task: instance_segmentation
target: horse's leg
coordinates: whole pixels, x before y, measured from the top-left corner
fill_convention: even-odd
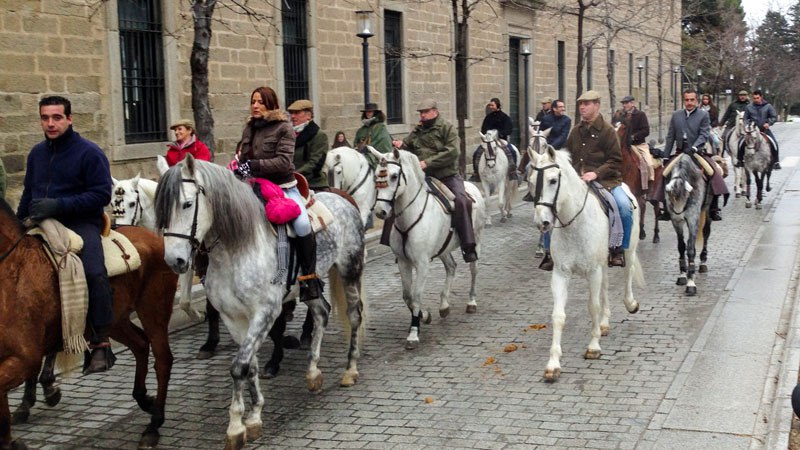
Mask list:
[[[565,323],[566,316],[565,309],[568,298],[568,289],[569,279],[557,269],[553,273],[551,280],[551,289],[553,296],[553,302],[552,321],[553,335],[550,351],[550,356],[545,370],[544,379],[551,382],[556,381],[560,376],[561,365],[560,364],[560,358],[562,354],[561,343],[561,337]]]
[[[751,174],[749,170],[745,170],[746,180],[746,195],[745,193],[746,198],[745,205],[746,208],[750,208],[752,205],[752,203],[750,199],[751,193]]]
[[[470,266],[471,280],[469,299],[466,309],[466,313],[473,314],[477,312],[477,305],[476,301],[477,293],[476,288],[477,282],[477,278],[478,270],[477,261],[469,263]]]
[[[259,380],[258,357],[257,353],[254,353],[250,365],[250,369],[247,374],[247,381],[251,402],[251,407],[250,411],[243,420],[246,431],[246,439],[251,441],[261,437],[263,425],[262,417],[262,413],[264,402],[264,398],[261,392]]]
[[[601,336],[607,336],[609,332],[610,307],[608,299],[608,275],[607,268],[604,264],[602,268],[601,284],[599,293],[600,309],[600,320],[599,324]],[[626,268],[630,265],[626,263]]]
[[[640,232],[639,235],[639,240],[644,240],[646,237],[645,223],[646,205],[646,201],[643,194],[637,200],[639,204],[640,213],[639,211],[640,218],[639,223]]]
[[[213,306],[210,301],[206,300],[206,319],[208,322],[208,334],[206,342],[201,347],[197,355],[197,359],[208,359],[214,356],[216,348],[220,340],[219,327],[220,329],[220,314]]]
[[[36,374],[35,370],[41,367],[41,359],[31,360],[26,360],[20,355],[12,355],[4,359],[0,364],[0,449],[10,449],[15,450],[28,448],[21,440],[13,441],[11,433],[11,415],[9,407],[7,393],[12,389],[26,381],[25,373],[34,373],[30,378],[35,381]]]
[[[30,413],[31,408],[35,405],[36,401],[37,380],[35,376],[25,379],[25,385],[22,400],[18,407],[10,416],[11,425],[27,423]]]
[[[652,203],[654,214],[654,234],[652,242],[655,243],[660,243],[659,217],[661,212],[660,204],[657,202]]]
[[[55,383],[55,365],[57,354],[55,352],[47,355],[45,358],[40,376],[39,381],[43,389],[43,393],[46,404],[51,407],[57,406],[61,399],[61,392],[59,387]]]
[[[759,210],[762,209],[762,205],[764,180],[764,172],[757,172],[754,176],[756,183],[757,192],[756,193],[756,200],[755,209]]]
[[[544,241],[544,233],[540,232],[539,233],[539,237],[534,257],[540,258],[543,257],[545,253],[543,241]]]
[[[350,337],[347,368],[340,382],[340,386],[347,387],[353,386],[358,379],[359,374],[357,367],[357,362],[360,356],[361,341],[363,338],[362,328],[364,309],[364,304],[361,295],[361,282],[360,278],[346,280],[344,289],[347,305],[347,313],[350,329]]]
[[[12,423],[7,394],[7,391],[3,391],[0,395],[0,449],[27,449],[27,446],[19,440],[15,441],[12,440],[11,429],[11,425]],[[33,376],[35,390],[35,375],[34,378]]]
[[[449,297],[450,296],[452,283],[454,279],[457,264],[456,264],[455,260],[450,252],[444,252],[440,257],[445,269],[446,276],[440,296],[440,301],[439,314],[442,319],[448,316],[450,312]]]
[[[481,175],[481,183],[484,194],[487,202],[491,194],[491,185],[487,179],[488,178],[488,174],[485,175],[487,176]],[[492,224],[491,218],[491,214],[486,213],[486,217],[485,224],[487,226],[491,226]]]
[[[421,308],[420,300],[422,292],[424,288],[424,283],[428,268],[428,262],[426,260],[416,267],[417,280],[414,280],[414,274],[412,265],[409,260],[402,258],[398,258],[398,266],[400,271],[403,297],[411,313],[411,324],[405,347],[410,350],[418,348],[419,344],[419,335],[421,322],[429,323],[431,319],[429,314]],[[419,289],[420,284],[423,284],[423,289]]]
[[[322,388],[323,381],[322,373],[318,367],[321,351],[321,345],[326,328],[328,324],[329,314],[331,310],[331,306],[324,297],[320,295],[320,297],[307,302],[308,308],[313,318],[314,323],[311,342],[309,352],[309,364],[306,375],[307,386],[310,391],[315,392]]]
[[[587,274],[587,280],[589,287],[588,309],[592,321],[591,330],[591,338],[584,356],[585,359],[599,359],[601,352],[599,341],[602,334],[601,327],[602,317],[604,312],[601,300],[601,293],[603,286],[603,268],[599,266]]]
[[[506,193],[505,186],[506,188],[506,183],[505,179],[501,178],[497,181],[498,196],[497,200],[501,218],[500,217],[500,222],[504,224],[507,220],[506,215],[506,203],[505,199]],[[502,175],[505,176],[505,174]]]
[[[673,222],[674,228],[676,232],[677,240],[677,247],[679,255],[679,276],[676,282],[676,285],[683,286],[687,284],[686,273],[687,269],[686,258],[686,242],[684,238],[684,234],[683,225]]]
[[[708,220],[707,213],[705,219],[703,222],[702,233],[703,239],[702,250],[700,254],[700,264],[698,268],[698,273],[708,273],[707,258],[708,251],[707,253],[708,240],[710,236],[711,230],[711,220]]]
[[[686,294],[693,297],[696,293],[696,286],[694,278],[696,270],[695,255],[696,257],[696,243],[699,223],[699,218],[694,220],[687,219],[688,237],[686,244],[686,256],[688,264],[687,271],[687,275]]]
[[[284,347],[283,343],[287,320],[287,315],[292,313],[294,306],[291,302],[282,303],[282,308],[280,314],[270,329],[269,336],[273,342],[273,350],[270,358],[265,365],[261,377],[268,379],[276,377],[280,369],[280,363],[284,356]]]

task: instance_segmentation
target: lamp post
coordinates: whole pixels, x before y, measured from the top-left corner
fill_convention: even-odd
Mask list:
[[[637,97],[639,100],[639,110],[643,109],[642,108],[641,92],[642,88],[642,74],[644,67],[644,63],[642,58],[637,59],[638,81],[638,86]]]
[[[372,31],[371,18],[373,11],[367,10],[356,11],[357,18],[358,32],[356,36],[363,39],[362,45],[363,53],[363,67],[364,89],[364,108],[370,102],[369,73],[368,39],[375,35]]]
[[[700,79],[702,75],[702,69],[697,69],[696,76],[697,74],[696,83],[696,90],[699,92],[701,92],[701,83]]]
[[[673,86],[672,84],[673,92],[673,110],[678,110],[678,102],[677,100],[679,96],[679,86],[680,68],[679,64],[673,67]]]
[[[524,144],[526,149],[529,144],[529,129],[528,125],[529,109],[529,84],[528,61],[530,54],[531,56],[530,40],[531,39],[527,38],[521,40],[521,46],[520,53],[523,58],[524,84],[524,116],[523,125],[525,132],[524,134],[525,138]],[[524,148],[521,145],[520,148]]]
[[[730,74],[729,77],[730,83],[730,87],[729,94],[730,92],[730,97],[729,106],[732,102],[733,104],[735,93],[734,94],[735,87],[734,81],[735,79],[734,74]]]

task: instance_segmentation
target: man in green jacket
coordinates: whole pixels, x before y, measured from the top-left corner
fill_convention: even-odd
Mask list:
[[[372,169],[377,166],[377,158],[365,148],[368,144],[382,153],[387,153],[392,151],[392,140],[385,123],[385,114],[378,107],[377,103],[368,103],[362,111],[362,126],[357,130],[354,142],[355,148],[365,155]]]
[[[313,120],[313,105],[311,101],[304,99],[293,102],[288,108],[295,134],[295,143],[294,164],[295,170],[305,176],[311,189],[319,191],[328,189],[327,181],[321,172],[329,146],[327,136]]]
[[[460,239],[462,252],[465,262],[473,262],[477,260],[476,245],[471,215],[471,201],[467,198],[464,187],[464,182],[458,171],[459,141],[457,131],[453,125],[440,116],[436,101],[427,98],[416,107],[420,117],[420,122],[405,139],[392,141],[395,148],[403,148],[415,154],[420,159],[420,166],[426,175],[439,179],[452,191],[455,196],[454,224]]]

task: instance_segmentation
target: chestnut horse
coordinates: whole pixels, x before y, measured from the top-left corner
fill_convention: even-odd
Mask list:
[[[639,162],[640,156],[635,154],[635,150],[628,144],[627,131],[625,125],[620,122],[616,128],[622,154],[623,162],[622,177],[624,182],[629,188],[631,192],[635,197],[640,207],[639,212],[640,216],[639,225],[639,240],[646,239],[645,222],[646,207],[647,205],[646,196],[647,192],[655,188],[655,181],[649,183],[648,190],[643,189]],[[653,204],[655,214],[654,219],[654,233],[653,242],[656,243],[660,242],[659,231],[658,216],[660,211],[658,204]],[[657,170],[661,170],[660,166]]]
[[[6,202],[0,199],[0,269],[4,274],[0,279],[0,449],[17,449],[28,448],[21,441],[12,439],[8,392],[27,381],[24,402],[29,409],[35,399],[35,382],[44,357],[58,351],[62,343],[61,322],[61,309],[58,276],[46,253],[45,247],[40,239],[25,234],[26,230]],[[142,264],[136,271],[112,278],[111,283],[114,293],[114,323],[110,337],[130,348],[136,360],[136,373],[132,395],[142,410],[150,414],[151,419],[140,440],[140,448],[149,448],[158,445],[159,427],[164,423],[167,388],[170,377],[173,359],[168,340],[168,327],[177,285],[177,277],[164,262],[163,239],[150,231],[136,227],[125,227],[118,230],[132,241],[141,256]],[[156,397],[147,395],[146,379],[151,346],[154,357],[157,386]],[[142,329],[130,321],[131,312],[136,312],[142,324]],[[48,404],[57,404],[58,398],[48,396]],[[27,418],[26,410],[18,418]]]

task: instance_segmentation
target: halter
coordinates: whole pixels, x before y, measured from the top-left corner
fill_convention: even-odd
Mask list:
[[[582,212],[584,209],[588,199],[589,189],[587,188],[583,203],[580,209],[571,220],[565,223],[558,215],[557,206],[557,202],[560,191],[561,177],[560,166],[555,163],[542,167],[533,167],[531,169],[541,173],[536,175],[537,177],[533,197],[535,206],[544,206],[551,209],[555,218],[563,225],[556,228],[565,228],[573,223]],[[544,177],[543,177],[543,171],[551,168],[559,168],[558,185],[553,200],[549,202],[540,201],[542,193]]]
[[[163,236],[175,237],[188,240],[190,243],[192,250],[192,257],[201,246],[200,241],[195,236],[197,231],[198,221],[199,202],[196,197],[195,202],[195,206],[193,216],[193,221],[190,234],[189,235],[178,233],[167,232],[163,233]],[[199,185],[195,179],[182,179],[181,183],[191,183],[196,185],[199,194],[205,194],[205,190],[203,186]]]
[[[131,221],[131,225],[136,226],[138,222],[138,219],[142,217],[143,213],[143,208],[140,201],[140,193],[138,189],[134,191],[136,194],[136,201],[135,203],[133,217]],[[113,211],[114,217],[120,217],[124,216],[125,208],[124,199],[121,193],[115,193],[117,199],[120,203],[121,207],[120,211]]]
[[[490,141],[483,141],[487,146],[486,151],[484,155],[484,159],[486,164],[486,167],[491,169],[495,167],[497,158],[497,153],[494,147],[497,141],[495,139]]]
[[[350,188],[346,188],[342,184],[341,188],[346,189],[346,191],[349,195],[353,195],[369,178],[370,174],[373,173],[373,169],[366,163],[367,169],[360,181]],[[328,182],[329,186],[335,187],[335,176],[333,171],[328,171]],[[342,166],[341,161],[337,161],[333,166],[333,169]],[[364,167],[363,161],[359,166],[358,174],[359,172],[360,174]]]

